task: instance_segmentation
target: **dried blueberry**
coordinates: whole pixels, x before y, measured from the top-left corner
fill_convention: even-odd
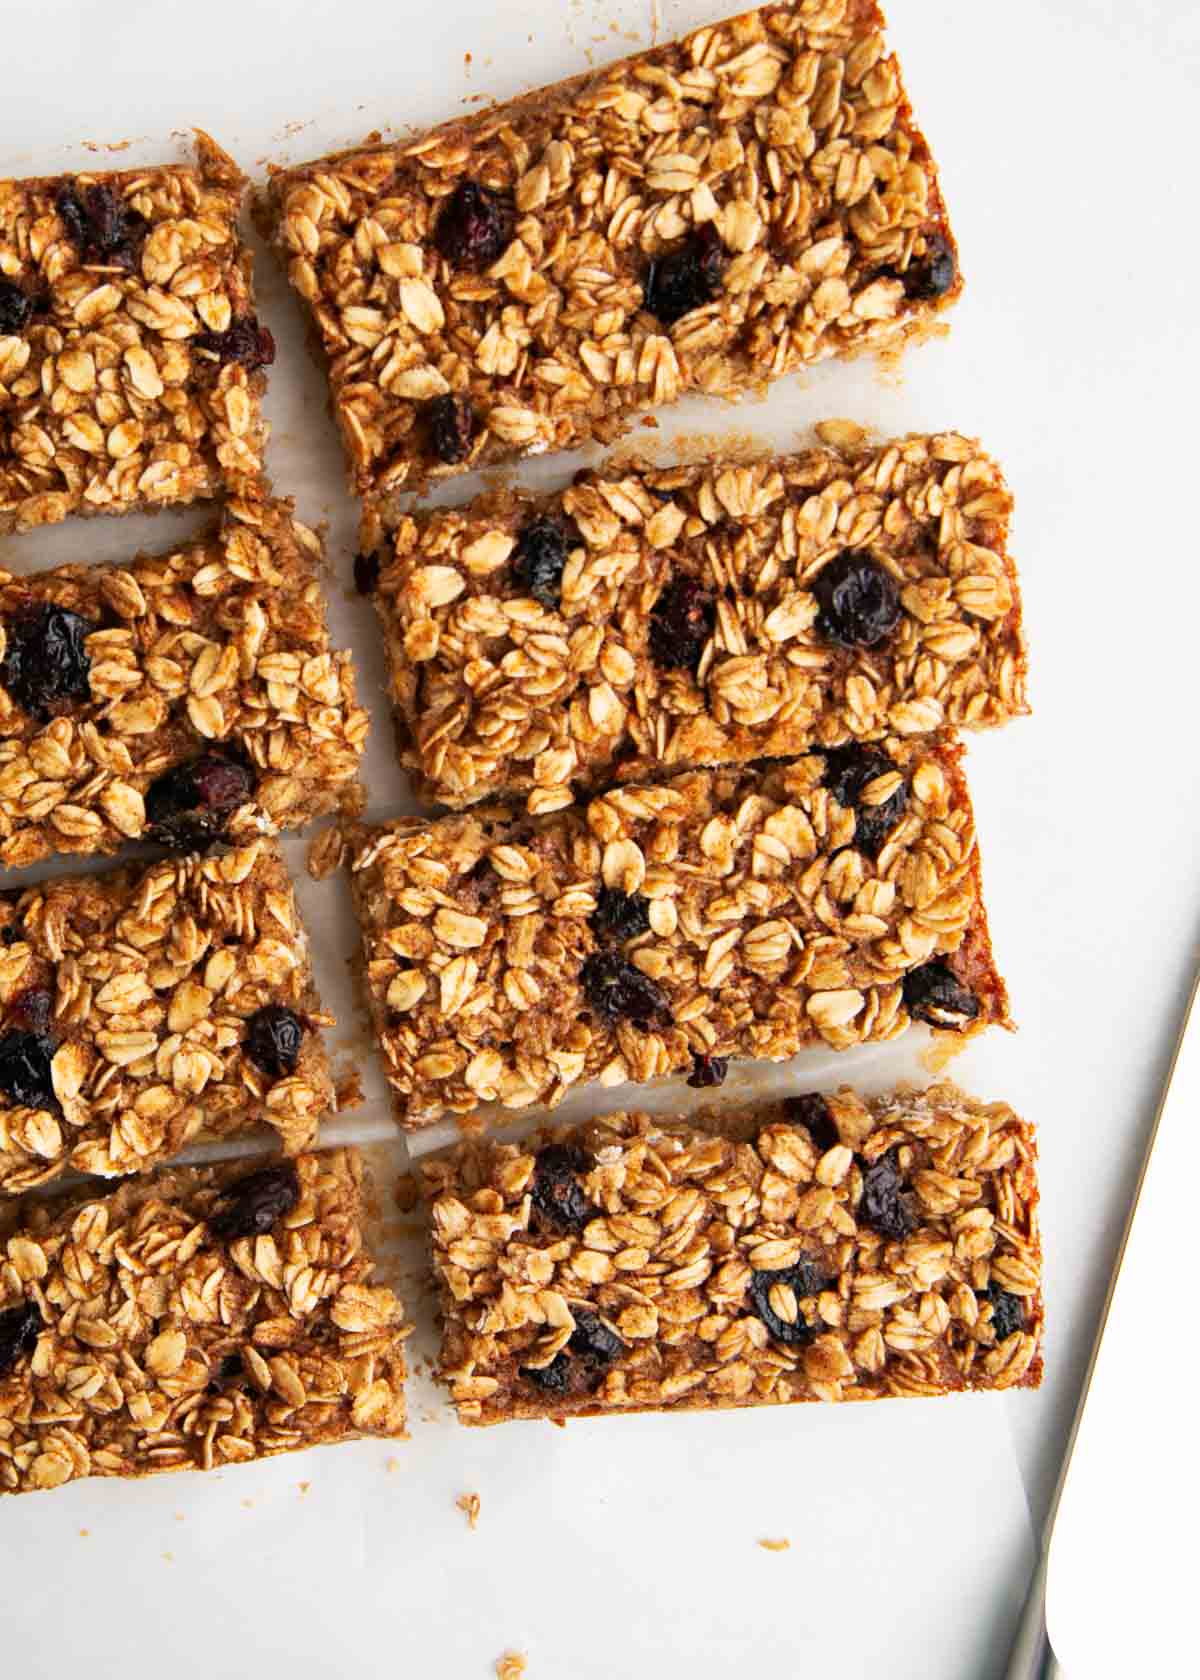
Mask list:
[[[925,256],[912,264],[901,277],[907,297],[914,300],[930,300],[942,297],[953,287],[957,273],[955,255],[948,241],[940,233],[927,237]]]
[[[30,296],[17,284],[5,278],[0,278],[0,335],[18,334],[22,331],[33,313],[34,305]]]
[[[354,557],[353,570],[354,581],[356,590],[360,595],[369,596],[375,592],[379,579],[381,563],[378,551],[367,553],[356,553]]]
[[[511,198],[468,180],[460,182],[444,203],[438,217],[434,237],[437,249],[448,262],[461,267],[483,267],[495,262],[510,241],[515,217],[515,208]]]
[[[26,1030],[36,1033],[44,1032],[48,1026],[53,1013],[54,995],[44,987],[30,986],[15,995],[9,1002],[6,1013],[8,1022]]]
[[[27,1300],[0,1313],[0,1379],[12,1373],[19,1357],[33,1355],[44,1323],[40,1309],[35,1301]]]
[[[246,1373],[240,1353],[235,1352],[225,1356],[207,1384],[208,1393],[216,1395],[222,1394],[229,1388],[237,1385],[245,1379]]]
[[[272,1004],[261,1008],[247,1019],[244,1043],[245,1052],[254,1063],[273,1078],[281,1078],[294,1073],[298,1063],[306,1024],[295,1012],[284,1006]]]
[[[426,409],[430,443],[433,453],[446,464],[456,464],[465,459],[469,451],[475,430],[475,420],[472,408],[466,400],[451,393],[446,393],[427,402]]]
[[[793,1267],[772,1271],[755,1271],[752,1275],[748,1293],[752,1309],[766,1326],[771,1336],[786,1345],[802,1345],[812,1340],[817,1329],[806,1321],[798,1306],[799,1299],[816,1295],[830,1286],[832,1280],[820,1262],[813,1258],[802,1256]],[[777,1287],[789,1289],[797,1302],[795,1320],[780,1315],[771,1304],[771,1291]]]
[[[974,994],[956,978],[945,959],[938,958],[906,973],[903,979],[903,994],[905,1005],[913,1018],[943,1029],[961,1029],[978,1016],[980,1005]]]
[[[840,1143],[840,1135],[826,1099],[818,1093],[807,1093],[786,1100],[785,1109],[789,1122],[802,1124],[808,1131],[815,1147],[823,1154]]]
[[[273,1166],[257,1170],[228,1185],[222,1193],[223,1206],[207,1220],[210,1233],[217,1241],[228,1242],[269,1232],[276,1222],[292,1211],[300,1197],[300,1183],[295,1166],[290,1162],[282,1162]]]
[[[910,1234],[918,1224],[910,1196],[905,1193],[895,1149],[881,1156],[872,1166],[864,1168],[862,1196],[858,1211],[860,1219],[885,1238],[899,1240]]]
[[[695,673],[715,625],[715,605],[712,595],[693,578],[679,575],[660,594],[651,613],[649,628],[650,649],[655,662],[664,669],[688,669]]]
[[[580,978],[590,1006],[608,1025],[624,1018],[642,1029],[652,1026],[665,1027],[670,1024],[670,1015],[665,996],[655,981],[614,952],[592,953],[583,966]]]
[[[58,1046],[55,1040],[46,1033],[22,1030],[9,1030],[0,1035],[0,1093],[15,1105],[60,1113],[60,1106],[54,1091],[52,1076],[52,1062]]]
[[[1024,1329],[1025,1321],[1025,1309],[1020,1298],[1006,1291],[995,1283],[991,1283],[979,1299],[989,1301],[992,1309],[991,1321],[996,1340],[1000,1343],[1013,1334]]]
[[[119,266],[130,270],[134,265],[137,249],[147,230],[147,223],[140,213],[129,208],[108,183],[93,183],[81,194],[76,183],[69,182],[60,189],[56,198],[55,207],[69,238],[85,262]]]
[[[662,323],[671,325],[693,310],[713,301],[720,294],[727,255],[713,222],[705,222],[691,232],[678,246],[654,260],[648,268],[644,282],[644,307]]]
[[[560,1351],[548,1365],[540,1368],[520,1367],[519,1374],[525,1380],[549,1394],[562,1395],[566,1393],[570,1384],[571,1370],[571,1362],[566,1353]]]
[[[579,1177],[589,1172],[594,1164],[592,1157],[583,1148],[567,1144],[551,1144],[537,1153],[531,1196],[533,1210],[543,1224],[557,1232],[579,1231],[596,1214],[596,1210],[587,1199],[579,1183]]]
[[[847,549],[823,567],[811,586],[820,608],[816,623],[817,630],[828,639],[850,646],[875,646],[893,632],[901,616],[900,598],[896,583],[883,566],[868,553]]]
[[[871,782],[894,771],[896,766],[883,750],[853,743],[825,752],[826,766],[823,783],[840,805],[856,812],[855,846],[869,857],[877,857],[884,843],[903,815],[907,805],[908,787],[903,781],[881,804],[860,805],[861,794]]]
[[[706,1055],[694,1054],[692,1070],[687,1081],[688,1087],[697,1088],[717,1087],[723,1084],[728,1072],[728,1058]]]
[[[567,1344],[568,1351],[582,1367],[589,1387],[598,1382],[606,1370],[625,1350],[624,1344],[618,1335],[608,1327],[598,1315],[588,1310],[576,1307],[572,1309],[576,1327]]]
[[[520,532],[513,562],[514,577],[543,605],[553,610],[561,603],[561,580],[570,549],[581,542],[580,534],[572,522],[551,517],[541,517],[528,522]]]
[[[224,838],[227,818],[252,796],[255,778],[249,765],[229,750],[213,749],[164,773],[146,791],[147,838],[178,851],[203,851]]]
[[[241,363],[251,372],[274,363],[276,354],[275,342],[271,331],[260,324],[255,314],[234,319],[229,327],[222,331],[206,331],[195,335],[192,340],[193,347],[213,354],[221,364],[234,362]]]
[[[649,902],[642,894],[628,894],[616,888],[602,887],[597,895],[597,906],[590,919],[590,925],[598,940],[623,942],[638,936],[650,929]]]
[[[86,637],[98,628],[96,624],[67,609],[47,603],[39,608],[6,621],[6,648],[0,668],[0,679],[18,706],[41,723],[90,699],[90,659],[85,646]]]

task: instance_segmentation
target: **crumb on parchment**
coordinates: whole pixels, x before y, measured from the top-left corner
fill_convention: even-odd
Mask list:
[[[460,1494],[456,1500],[456,1507],[466,1515],[470,1529],[476,1530],[481,1506],[480,1495],[476,1492]]]

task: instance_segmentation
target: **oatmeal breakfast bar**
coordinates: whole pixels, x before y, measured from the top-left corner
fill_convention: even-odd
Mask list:
[[[581,473],[560,495],[498,489],[463,508],[402,517],[372,590],[384,627],[401,755],[423,797],[460,808],[489,795],[521,793],[534,814],[566,805],[573,791],[685,768],[793,755],[810,747],[931,733],[946,725],[988,728],[1025,713],[1026,662],[1016,570],[1006,546],[1011,499],[999,469],[974,441],[949,433],[872,444],[848,421],[818,426],[823,446],[774,460],[659,467],[634,462]]]
[[[196,163],[0,181],[0,533],[54,523],[72,514],[121,513],[207,499],[260,478],[267,430],[261,412],[265,367],[274,360],[274,342],[254,313],[250,255],[237,229],[247,180],[209,136],[196,131]]]
[[[416,139],[360,147],[274,174],[260,214],[308,311],[358,494],[381,500],[471,468],[620,436],[639,411],[697,391],[731,398],[821,358],[892,344],[926,329],[961,290],[957,259],[929,149],[914,120],[875,0],[802,0],[746,13],[580,78],[447,123]]]
[[[1041,1380],[1043,1315],[1035,1132],[1004,1103],[983,1104],[948,1083],[864,1100],[849,1089],[726,1114],[679,1119],[624,1112],[513,1144],[474,1139],[422,1166],[444,1322],[440,1367],[463,1422],[484,1425],[515,1418],[940,1395],[957,1391],[1037,1387]]]
[[[298,916],[291,883],[276,842],[261,839],[216,856],[193,855],[78,877],[64,876],[0,892],[0,1197],[50,1181],[69,1168],[106,1177],[143,1172],[193,1142],[271,1126],[291,1154],[313,1143],[320,1115],[334,1103],[328,1060],[318,1029],[328,1023],[311,977],[307,936]]]
[[[55,852],[114,852],[129,840],[151,840],[192,851],[221,838],[240,841],[332,811],[350,794],[370,720],[355,700],[351,654],[331,647],[319,574],[321,547],[316,535],[293,518],[290,504],[248,497],[227,504],[213,528],[174,549],[114,566],[67,566],[25,577],[0,570],[0,867],[23,867]]]
[[[212,1469],[365,1435],[404,1435],[405,1327],[401,1304],[389,1289],[374,1284],[364,1231],[364,1171],[357,1150],[342,1150],[280,1162],[169,1169],[101,1196],[86,1190],[62,1200],[31,1202],[0,1231],[0,1493],[49,1489],[86,1476],[139,1476],[163,1471]]]
[[[557,1104],[580,1081],[644,1081],[689,1068],[695,1085],[720,1083],[728,1057],[786,1058],[816,1040],[838,1049],[897,1036],[915,1019],[958,1032],[1009,1022],[1006,990],[993,962],[982,900],[972,812],[956,744],[936,742],[813,753],[787,765],[686,773],[656,786],[630,786],[540,819],[492,806],[433,822],[412,819],[351,831],[347,840],[354,898],[362,930],[366,992],[400,1124],[410,1129],[496,1101],[508,1109]]]

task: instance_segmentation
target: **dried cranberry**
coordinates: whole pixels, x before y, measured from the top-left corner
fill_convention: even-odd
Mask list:
[[[102,182],[91,184],[81,196],[77,183],[69,182],[60,189],[54,205],[70,239],[84,261],[132,269],[137,250],[147,231],[147,223],[140,213],[127,207],[109,184]]]
[[[856,812],[855,846],[869,857],[876,858],[888,837],[906,811],[909,787],[903,782],[880,804],[860,805],[861,794],[871,782],[894,771],[896,767],[886,753],[877,749],[853,743],[825,752],[826,766],[823,782],[840,806]]]
[[[724,1083],[728,1069],[728,1058],[706,1055],[694,1054],[692,1070],[687,1081],[688,1086],[694,1088],[718,1087]]]
[[[991,1283],[979,1298],[991,1304],[991,1322],[996,1341],[1000,1343],[1013,1334],[1024,1329],[1025,1321],[1025,1312],[1023,1303],[1019,1297],[1005,1290],[995,1283]]]
[[[244,1381],[246,1373],[240,1352],[236,1352],[227,1355],[223,1358],[220,1365],[210,1378],[207,1387],[209,1394],[218,1395]]]
[[[641,894],[628,894],[616,888],[602,887],[597,896],[597,906],[590,919],[590,925],[598,940],[625,942],[649,930],[649,901]]]
[[[46,1033],[22,1030],[9,1030],[0,1035],[0,1093],[18,1106],[60,1112],[60,1106],[54,1091],[52,1076],[52,1062],[58,1046],[55,1040]]]
[[[823,1154],[840,1143],[840,1135],[826,1099],[818,1093],[807,1093],[785,1100],[785,1112],[790,1123],[803,1125],[808,1131],[815,1147]]]
[[[885,1238],[899,1240],[910,1234],[918,1224],[910,1196],[905,1193],[895,1149],[885,1154],[870,1167],[864,1168],[862,1196],[858,1211],[861,1220]]]
[[[652,1026],[667,1027],[670,1023],[670,1014],[664,994],[651,978],[615,953],[597,951],[583,965],[581,980],[591,1007],[608,1025],[625,1018],[642,1029]]]
[[[10,1001],[7,1008],[7,1019],[22,1028],[36,1033],[45,1032],[53,1013],[54,1003],[53,995],[47,988],[31,986],[16,994]]]
[[[5,278],[0,278],[0,335],[17,334],[24,329],[34,310],[33,300],[19,285]]]
[[[292,1211],[299,1199],[300,1186],[296,1168],[290,1161],[258,1170],[228,1185],[222,1193],[223,1207],[208,1218],[209,1233],[218,1241],[228,1242],[269,1232],[276,1223]]]
[[[222,331],[207,331],[196,334],[192,340],[193,347],[212,353],[221,364],[236,362],[243,364],[250,372],[273,364],[276,356],[275,342],[271,331],[260,324],[255,314],[234,319],[229,327]]]
[[[44,605],[6,622],[6,648],[0,668],[0,679],[18,706],[41,723],[90,699],[90,658],[85,647],[86,637],[97,629],[97,624],[53,603]]]
[[[713,222],[705,222],[695,229],[676,247],[653,261],[648,268],[644,283],[644,307],[664,324],[671,325],[693,310],[713,301],[720,293],[727,254]]]
[[[514,577],[543,605],[554,610],[561,604],[561,581],[570,549],[581,542],[580,534],[572,522],[552,517],[540,517],[531,521],[522,528],[513,562]]]
[[[245,1052],[255,1064],[275,1079],[291,1075],[297,1068],[306,1024],[295,1012],[284,1006],[272,1004],[260,1008],[247,1020],[244,1044]]]
[[[252,796],[255,775],[248,764],[229,750],[213,749],[164,773],[146,791],[147,838],[178,851],[203,851],[224,838],[227,818]]]
[[[378,585],[381,563],[378,551],[367,553],[356,553],[353,566],[354,581],[356,590],[360,595],[369,596],[374,593]]]
[[[978,1016],[981,1005],[974,994],[956,978],[945,959],[938,958],[906,973],[903,979],[903,994],[905,1005],[913,1018],[943,1029],[961,1029]]]
[[[931,300],[944,296],[953,287],[957,274],[957,267],[954,253],[948,241],[939,233],[927,237],[925,257],[910,265],[901,277],[907,297],[914,300]]]
[[[0,1313],[0,1378],[9,1375],[21,1356],[32,1356],[44,1324],[39,1305],[34,1300],[27,1300]]]
[[[541,1222],[554,1231],[578,1231],[596,1215],[596,1210],[587,1199],[578,1181],[580,1176],[589,1172],[594,1164],[592,1157],[583,1148],[565,1143],[545,1146],[537,1153],[531,1197],[532,1207]]]
[[[811,586],[820,608],[816,623],[817,630],[829,639],[850,646],[875,646],[893,632],[901,616],[900,596],[895,581],[881,564],[866,552],[846,550],[823,567]]]
[[[426,406],[426,413],[431,447],[435,455],[446,464],[456,464],[465,459],[470,449],[475,430],[475,417],[470,404],[464,399],[451,393],[446,393],[431,400]]]
[[[795,1321],[780,1317],[770,1302],[771,1290],[777,1286],[790,1288],[798,1303],[800,1299],[817,1295],[830,1286],[832,1279],[818,1260],[803,1255],[793,1267],[772,1271],[755,1271],[752,1275],[748,1293],[752,1309],[765,1325],[772,1337],[786,1345],[803,1345],[811,1341],[816,1333],[816,1328],[807,1322],[797,1306]]]
[[[625,1350],[625,1345],[598,1315],[587,1309],[574,1307],[572,1311],[576,1327],[568,1341],[566,1350],[557,1354],[550,1365],[539,1370],[521,1367],[520,1376],[546,1392],[561,1395],[576,1387],[590,1392],[598,1386],[609,1368]]]
[[[679,575],[662,591],[654,605],[649,623],[649,644],[654,661],[662,668],[697,671],[706,645],[713,633],[716,612],[714,598],[693,578]]]
[[[515,209],[512,199],[469,180],[460,182],[444,203],[438,217],[434,237],[437,248],[446,261],[461,267],[483,267],[495,262],[510,241],[515,218]]]

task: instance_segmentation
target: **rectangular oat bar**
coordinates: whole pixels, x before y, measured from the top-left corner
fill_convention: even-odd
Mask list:
[[[863,1100],[850,1090],[699,1119],[616,1113],[573,1130],[546,1130],[519,1144],[474,1140],[423,1165],[444,1324],[439,1368],[464,1423],[808,1401],[862,1400],[1038,1386],[1042,1376],[1043,1314],[1035,1132],[1004,1103],[982,1104],[949,1084]]]
[[[433,823],[411,819],[351,833],[350,861],[369,1005],[401,1126],[415,1129],[448,1113],[469,1115],[483,1104],[554,1106],[581,1081],[644,1081],[686,1069],[702,1085],[720,1082],[726,1057],[784,1059],[814,1041],[838,1048],[895,1037],[915,1018],[956,1031],[1009,1022],[1006,990],[992,959],[982,898],[972,811],[955,744],[909,743],[864,759],[814,753],[787,765],[686,773],[656,786],[630,786],[540,819],[489,806]]]
[[[1026,661],[1016,569],[1006,547],[1011,498],[998,467],[972,440],[950,433],[871,444],[847,421],[818,426],[823,446],[750,465],[726,460],[673,468],[634,463],[583,472],[559,495],[497,489],[460,510],[438,510],[401,518],[374,592],[388,652],[401,755],[422,796],[458,809],[486,796],[522,794],[531,813],[552,811],[570,800],[573,787],[597,788],[670,770],[793,755],[811,748],[931,733],[946,726],[993,727],[1024,713]]]
[[[30,1202],[6,1226],[5,1262],[0,1267],[0,1494],[48,1489],[88,1476],[135,1477],[163,1471],[214,1469],[364,1435],[404,1435],[405,1327],[401,1304],[389,1289],[371,1283],[373,1265],[365,1243],[364,1172],[357,1150],[341,1150],[280,1161],[169,1169],[101,1196],[82,1190],[62,1201]]]
[[[746,13],[562,84],[445,124],[418,138],[360,147],[275,174],[261,215],[309,312],[358,494],[385,499],[468,469],[621,436],[639,411],[694,391],[732,398],[802,365],[895,342],[927,327],[961,290],[956,254],[929,149],[916,124],[874,0],[802,0]]]
[[[227,1137],[265,1124],[277,1131],[288,1154],[312,1144],[321,1114],[334,1106],[330,1070],[319,1027],[330,1023],[313,984],[306,936],[277,844],[261,839],[217,856],[191,856],[78,877],[64,876],[0,893],[0,1193],[17,1193],[50,1181],[68,1168],[107,1177],[143,1172],[196,1140]]]
[[[331,645],[318,569],[322,551],[316,535],[293,517],[290,503],[249,498],[228,503],[215,527],[172,550],[112,566],[68,565],[27,577],[0,570],[0,867],[23,867],[56,852],[113,853],[130,840],[150,839],[188,851],[222,838],[241,841],[333,811],[350,793],[370,720],[355,699],[352,657]]]
[[[275,359],[273,339],[254,314],[250,254],[237,228],[247,180],[209,136],[196,132],[196,163],[0,181],[0,533],[54,523],[72,514],[122,513],[208,499],[260,479],[267,430],[261,411],[265,367]]]

